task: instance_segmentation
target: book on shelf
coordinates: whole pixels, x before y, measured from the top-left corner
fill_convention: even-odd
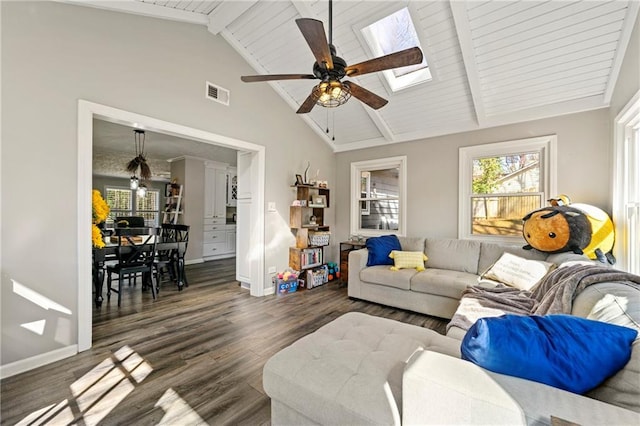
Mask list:
[[[322,253],[323,253],[321,248],[309,248],[302,250],[300,255],[301,257],[300,261],[303,268],[307,268],[316,266],[322,264]]]

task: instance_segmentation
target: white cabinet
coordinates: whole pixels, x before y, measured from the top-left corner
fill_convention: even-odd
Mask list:
[[[237,208],[237,230],[236,279],[242,283],[246,283],[250,284],[252,275],[251,272],[252,260],[250,256],[251,252],[250,248],[252,224],[250,216],[250,211],[252,203],[251,199],[239,198]]]
[[[223,224],[213,223],[213,219],[205,219],[203,238],[203,260],[210,260],[235,256],[235,244],[236,224]]]
[[[215,219],[220,223],[225,223],[226,219],[226,212],[227,168],[226,164],[213,162],[205,162],[205,181],[204,186],[205,190],[204,199],[204,217],[210,219]]]
[[[237,205],[238,193],[238,184],[237,167],[229,167],[227,170],[227,175],[226,202],[227,206],[234,207]]]
[[[226,240],[227,250],[235,254],[236,248],[236,228],[234,224],[232,231],[231,229],[226,232]]]

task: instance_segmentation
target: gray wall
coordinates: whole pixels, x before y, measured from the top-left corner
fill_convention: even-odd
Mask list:
[[[266,265],[284,269],[288,262],[288,247],[293,241],[288,225],[288,206],[294,197],[289,188],[295,174],[304,169],[307,160],[312,160],[312,169],[321,169],[327,180],[335,182],[335,167],[331,150],[267,84],[248,85],[240,82],[239,75],[256,73],[222,38],[209,34],[205,27],[52,2],[1,2],[2,77],[1,240],[1,361],[3,365],[69,346],[77,343],[77,285],[90,286],[90,282],[77,283],[77,101],[82,99],[266,146],[266,202],[276,202],[277,211],[266,214]],[[71,314],[44,309],[13,292],[11,279],[69,309]],[[207,80],[231,90],[231,107],[205,100],[204,88]],[[44,334],[39,335],[27,330],[21,324],[46,319]],[[334,218],[331,208],[327,219],[332,225]],[[40,189],[38,196],[33,196],[33,188]]]
[[[568,195],[576,202],[593,204],[607,210],[609,209],[611,133],[608,108],[594,111],[463,133],[337,154],[337,181],[350,182],[350,162],[403,155],[407,156],[407,236],[457,237],[458,203],[458,151],[460,147],[553,134],[558,135],[558,191]],[[348,185],[341,185],[336,192],[337,218],[349,218],[350,192]],[[338,221],[336,228],[338,240],[349,236],[349,223],[347,219]]]

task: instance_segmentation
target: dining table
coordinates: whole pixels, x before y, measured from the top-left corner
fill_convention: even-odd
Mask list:
[[[110,261],[117,261],[117,257],[118,243],[109,239],[102,248],[98,248],[94,247],[92,251],[92,277],[95,294],[94,301],[97,308],[101,307],[103,300],[103,291],[105,275],[105,264]],[[177,242],[173,240],[168,242],[160,242],[156,243],[156,253],[166,252],[170,251],[176,253],[177,273],[177,283],[179,290],[185,285],[184,263],[184,254],[186,251],[187,243],[183,241]],[[127,246],[122,246],[126,253]]]

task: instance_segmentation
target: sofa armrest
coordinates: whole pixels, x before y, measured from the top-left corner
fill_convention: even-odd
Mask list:
[[[368,249],[364,248],[349,252],[348,269],[348,296],[351,297],[360,298],[361,288],[360,271],[367,267],[368,253]]]
[[[640,424],[640,413],[635,412],[593,399],[539,383],[515,377],[498,374],[485,370],[470,362],[435,352],[421,350],[412,357],[405,368],[403,376],[403,425],[420,424],[550,424],[551,416],[584,425],[611,424]]]

